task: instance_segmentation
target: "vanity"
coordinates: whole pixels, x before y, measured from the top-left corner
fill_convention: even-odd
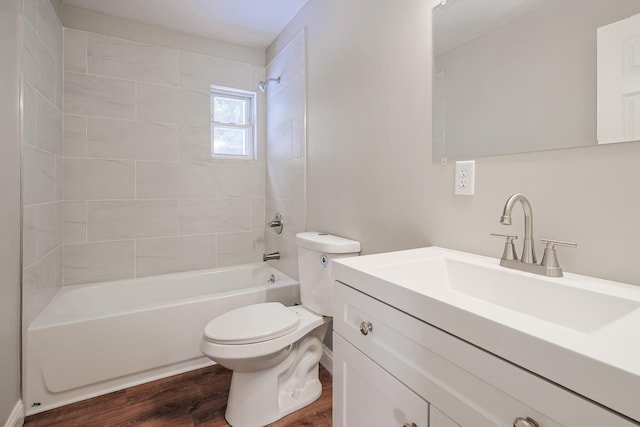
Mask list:
[[[363,256],[334,261],[333,272],[335,282],[333,427],[380,426],[421,427],[546,427],[569,426],[618,427],[640,426],[640,288],[568,273],[558,279],[500,267],[496,259],[435,247]]]

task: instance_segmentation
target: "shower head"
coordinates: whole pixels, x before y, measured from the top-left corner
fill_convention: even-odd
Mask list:
[[[276,77],[278,78],[270,78],[265,81],[261,81],[258,83],[258,87],[260,90],[260,91],[264,92],[269,84],[269,83],[274,82],[275,82],[278,84],[280,84],[281,77]]]

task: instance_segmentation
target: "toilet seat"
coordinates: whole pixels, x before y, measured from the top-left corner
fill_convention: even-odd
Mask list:
[[[300,322],[299,314],[287,308],[279,302],[270,302],[251,305],[232,310],[210,321],[204,329],[204,339],[211,343],[227,345],[237,345],[258,343],[275,339],[286,335],[295,330]]]
[[[209,357],[219,363],[222,361],[239,361],[252,358],[258,358],[281,351],[297,341],[306,334],[330,320],[330,318],[322,316],[312,312],[302,305],[285,307],[286,310],[292,313],[299,318],[299,322],[293,330],[276,338],[270,339],[248,344],[225,344],[213,342],[204,334],[200,346],[202,352]],[[210,323],[220,318],[219,317],[210,322]]]

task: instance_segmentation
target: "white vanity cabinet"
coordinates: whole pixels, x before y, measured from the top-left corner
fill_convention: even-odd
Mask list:
[[[336,282],[335,293],[334,340],[333,427],[429,427],[511,427],[519,418],[518,427],[535,426],[527,418],[534,420],[539,427],[577,426],[584,427],[629,427],[638,425],[598,405],[431,325],[349,286]]]

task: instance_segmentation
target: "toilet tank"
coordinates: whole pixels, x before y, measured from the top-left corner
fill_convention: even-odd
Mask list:
[[[333,293],[334,285],[332,275],[332,260],[334,259],[357,256],[361,249],[360,242],[324,233],[312,232],[305,232],[296,234],[296,242],[298,249],[298,259],[300,290],[301,301],[304,306],[318,314],[328,316],[333,316]]]

